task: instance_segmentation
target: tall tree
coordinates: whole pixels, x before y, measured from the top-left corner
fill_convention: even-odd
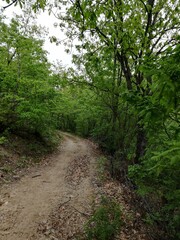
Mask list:
[[[180,27],[179,22],[179,8],[178,1],[159,1],[150,0],[148,1],[116,1],[112,0],[108,1],[83,1],[76,0],[78,1],[63,1],[63,3],[67,5],[67,10],[66,14],[57,13],[57,18],[63,21],[61,27],[69,30],[65,31],[71,42],[76,36],[80,42],[78,48],[80,53],[87,52],[93,55],[93,52],[99,52],[103,49],[107,49],[112,52],[112,60],[114,57],[119,64],[124,78],[126,82],[127,90],[137,96],[141,96],[142,98],[150,93],[150,87],[152,83],[152,79],[151,76],[146,77],[142,70],[142,66],[148,62],[156,61],[168,48],[173,47],[179,42],[178,38],[178,32]],[[137,118],[137,144],[135,161],[138,162],[140,157],[145,154],[146,139],[143,127],[140,117]],[[63,4],[60,0],[58,4]]]
[[[26,24],[23,28],[17,19],[12,19],[9,25],[4,23],[2,19],[0,23],[0,29],[1,33],[0,40],[0,49],[1,53],[0,68],[0,92],[1,96],[0,103],[0,128],[1,132],[6,129],[14,130],[22,132],[28,132],[40,135],[41,137],[45,137],[51,129],[55,128],[55,119],[52,118],[52,113],[54,110],[56,105],[55,101],[58,101],[57,94],[53,81],[51,81],[51,76],[50,65],[47,60],[46,51],[43,50],[43,41],[36,39],[28,29],[32,30],[29,26],[27,30]],[[36,32],[37,27],[35,29]]]

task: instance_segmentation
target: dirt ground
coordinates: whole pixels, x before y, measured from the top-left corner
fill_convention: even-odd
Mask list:
[[[77,213],[81,214],[87,212],[87,207],[92,200],[93,191],[91,181],[91,176],[93,173],[94,163],[96,158],[93,150],[93,146],[86,140],[81,139],[68,134],[64,134],[64,140],[55,156],[51,156],[50,159],[49,164],[46,166],[33,167],[29,173],[18,181],[13,183],[4,184],[0,190],[0,240],[32,240],[56,239],[56,238],[47,234],[42,234],[47,223],[48,216],[59,206],[59,208],[68,202],[71,204],[71,208],[75,209]],[[76,167],[76,162],[80,161],[84,169]],[[76,174],[73,176],[73,171]]]
[[[127,187],[109,176],[109,172],[105,169],[101,173],[98,163],[103,157],[95,144],[88,140],[77,137],[66,133],[62,133],[63,140],[57,151],[49,155],[38,165],[26,168],[19,177],[11,182],[5,182],[0,188],[0,240],[82,240],[86,239],[84,232],[84,227],[93,212],[100,204],[101,200],[104,196],[116,201],[122,207],[122,214],[121,219],[123,223],[120,230],[115,239],[120,240],[150,240],[149,230],[143,222],[143,217],[136,207],[132,193]]]

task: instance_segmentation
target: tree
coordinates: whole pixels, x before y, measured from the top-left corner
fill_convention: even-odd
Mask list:
[[[141,96],[143,97],[150,94],[150,87],[152,83],[152,79],[149,75],[147,79],[142,70],[142,65],[150,61],[154,61],[170,47],[174,46],[178,43],[178,39],[177,39],[179,27],[178,12],[178,1],[139,1],[130,2],[128,1],[98,1],[79,1],[79,0],[72,2],[64,1],[68,9],[66,14],[57,13],[57,18],[63,21],[61,25],[63,28],[68,29],[67,34],[71,42],[76,36],[80,42],[78,48],[81,53],[86,51],[91,54],[107,49],[113,53],[112,59],[114,55],[120,66],[124,78],[126,82],[127,89],[130,95]],[[137,144],[135,161],[138,162],[140,157],[144,155],[145,152],[146,140],[143,124],[140,124],[141,120],[139,116],[137,116]],[[89,44],[90,45],[92,50],[90,50]],[[140,103],[133,103],[137,105]]]
[[[11,0],[5,0],[7,4],[8,5],[3,6],[2,9],[5,10],[7,8],[11,7],[13,5],[17,6],[19,4],[20,7],[22,8],[27,4],[30,4],[35,11],[40,8],[43,9],[44,9],[47,3],[47,1],[45,0],[41,0],[31,1],[33,0],[26,2],[28,1],[23,0],[15,0],[9,1]]]
[[[178,64],[175,60],[178,55],[173,53],[179,42],[179,6],[178,1],[156,1],[152,0],[146,1],[138,0],[140,1],[78,1],[66,1],[68,10],[66,14],[57,13],[57,18],[62,21],[61,27],[68,30],[66,31],[71,43],[72,39],[77,37],[79,41],[76,48],[79,52],[75,58],[75,62],[79,64],[79,68],[84,74],[88,85],[91,85],[100,90],[106,90],[112,92],[112,84],[117,82],[118,70],[122,73],[120,84],[115,86],[115,92],[110,97],[119,95],[118,102],[119,106],[119,98],[130,105],[130,114],[136,126],[136,146],[134,162],[140,164],[133,167],[134,171],[134,177],[142,192],[144,182],[144,188],[147,194],[150,184],[150,198],[153,199],[153,191],[155,192],[158,200],[155,202],[161,202],[159,223],[161,221],[165,208],[167,216],[165,225],[169,229],[168,239],[173,238],[176,224],[177,203],[179,198],[177,187],[177,157],[179,153],[179,147],[178,143],[179,135],[179,119],[178,121],[179,112],[178,107],[172,111],[172,105],[177,107],[179,96],[178,92],[179,86],[176,71]],[[113,101],[113,108],[118,105]],[[165,74],[165,69],[169,71],[169,74]],[[173,179],[171,172],[175,173]],[[116,138],[114,133],[111,138]],[[106,78],[102,71],[106,72]],[[171,153],[176,155],[172,158]],[[177,80],[172,83],[173,78]],[[156,149],[155,154],[152,149]],[[171,222],[172,217],[175,221]],[[171,208],[170,212],[167,207]],[[166,62],[165,58],[169,58]]]
[[[178,216],[179,212],[179,200],[180,200],[178,179],[179,174],[180,134],[180,81],[179,77],[180,69],[179,58],[180,56],[179,45],[176,48],[167,52],[159,61],[158,68],[148,66],[144,71],[148,74],[153,75],[152,94],[149,98],[144,101],[144,105],[140,106],[141,110],[140,110],[145,126],[148,131],[148,146],[146,154],[142,161],[142,164],[137,166],[131,166],[129,169],[130,177],[136,181],[140,193],[147,196],[152,199],[151,202],[152,209],[151,210],[151,218],[157,220],[162,229],[166,229],[167,235],[165,239],[179,239],[178,228],[180,220]]]
[[[77,53],[74,57],[74,62],[79,69],[70,77],[66,75],[66,82],[59,81],[59,74],[54,74],[50,80],[55,84],[57,92],[61,97],[61,103],[55,109],[58,113],[59,127],[73,131],[86,136],[92,136],[119,161],[118,169],[122,168],[122,160],[134,165],[129,168],[129,176],[137,186],[139,194],[147,196],[151,204],[150,218],[156,221],[166,232],[167,239],[178,239],[177,228],[179,221],[178,215],[179,191],[178,185],[179,167],[179,126],[179,45],[179,2],[175,0],[142,0],[132,1],[126,0],[122,1],[110,0],[106,1],[102,0],[77,0],[73,1],[56,1],[55,8],[60,11],[55,15],[60,22],[59,26],[65,31],[69,40],[66,45],[68,51],[72,47],[74,38],[79,40],[75,41]],[[64,14],[60,10],[64,4],[67,9]],[[35,9],[44,7],[36,4]],[[2,45],[3,55],[7,53]],[[52,3],[49,8],[53,11]],[[5,71],[0,76],[4,77]],[[38,1],[45,4],[45,1]]]
[[[50,65],[47,60],[46,53],[47,52],[42,49],[43,41],[35,39],[24,25],[26,31],[24,32],[22,27],[16,19],[12,19],[10,25],[5,24],[2,19],[0,26],[1,33],[0,42],[1,57],[0,64],[0,92],[1,96],[0,105],[0,116],[1,132],[7,129],[21,133],[29,133],[38,135],[45,140],[49,138],[56,126],[56,119],[52,117],[57,102],[60,98],[57,98],[58,92],[56,92],[54,84],[51,80],[51,76]]]

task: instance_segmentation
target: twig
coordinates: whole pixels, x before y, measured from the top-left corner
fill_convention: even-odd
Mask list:
[[[17,0],[15,0],[9,4],[8,5],[3,7],[4,10],[17,2]]]
[[[90,214],[79,211],[79,210],[72,206],[72,208],[81,214],[85,216],[86,216],[90,217],[91,215]]]
[[[41,174],[38,174],[33,176],[31,177],[34,178],[41,176]]]
[[[60,208],[71,200],[71,197],[69,197],[69,199],[61,204],[59,207]]]

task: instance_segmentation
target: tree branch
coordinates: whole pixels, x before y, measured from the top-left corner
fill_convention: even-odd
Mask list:
[[[151,54],[152,53],[154,49],[162,38],[162,36],[168,32],[169,31],[175,30],[176,29],[180,29],[179,27],[171,27],[173,28],[164,29],[156,35],[156,36],[160,35],[159,36],[152,46],[150,52],[151,50]]]
[[[95,30],[102,36],[104,37],[105,41],[105,42],[107,45],[108,46],[112,45],[112,43],[110,44],[109,38],[100,30],[98,26],[96,26]]]
[[[169,44],[173,42],[174,40],[175,42],[175,43],[171,45],[172,46],[170,47],[175,46],[180,42],[176,42],[176,41],[177,40],[173,38],[168,41],[166,42],[165,43],[159,50],[156,54],[155,56],[157,56],[165,51],[166,51],[166,50],[169,46]],[[167,48],[165,48],[166,46]]]
[[[151,8],[149,9],[147,9],[147,21],[145,30],[144,35],[144,39],[143,37],[141,49],[139,55],[140,60],[143,54],[143,51],[145,46],[146,40],[146,38],[148,38],[148,42],[150,42],[150,33],[148,37],[149,29],[151,28],[152,24],[152,11],[154,4],[154,0],[148,0],[148,3]]]
[[[147,7],[143,0],[140,0],[140,1],[143,5],[146,11],[147,13],[148,11]]]
[[[16,52],[16,49],[15,49],[13,54],[12,54],[10,58],[8,58],[8,66],[9,66],[13,59],[16,54],[17,50]]]
[[[17,2],[19,0],[13,0],[13,2],[12,2],[6,6],[3,7],[4,10]]]

